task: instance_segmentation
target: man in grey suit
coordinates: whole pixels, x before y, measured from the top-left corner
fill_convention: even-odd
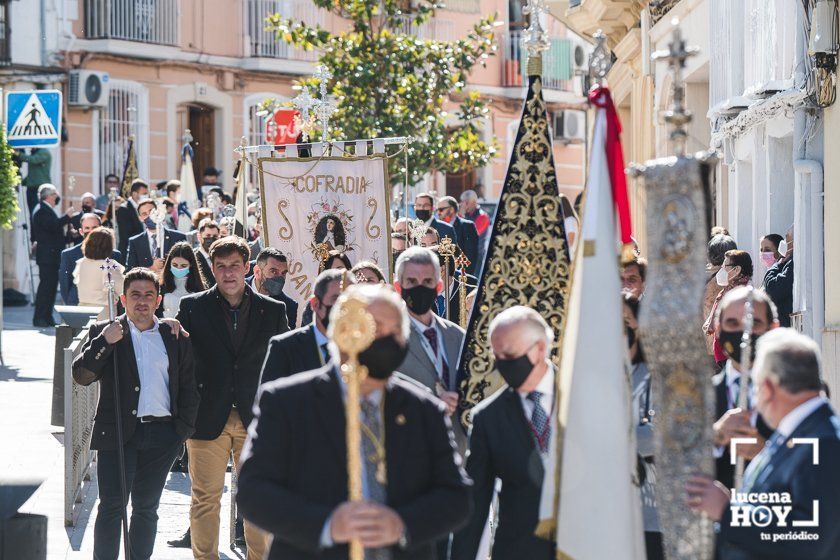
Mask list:
[[[407,356],[397,370],[429,388],[447,404],[447,415],[453,415],[458,406],[457,381],[456,377],[459,354],[465,333],[459,326],[433,313],[435,300],[444,288],[440,279],[440,266],[438,256],[427,248],[413,247],[400,254],[395,267],[395,288],[400,293],[408,308],[411,325]],[[464,452],[466,448],[466,433],[456,426],[455,432],[460,452]]]

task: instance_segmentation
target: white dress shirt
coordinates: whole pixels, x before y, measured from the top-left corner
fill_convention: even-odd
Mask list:
[[[189,294],[186,288],[187,277],[183,278],[174,278],[175,290],[172,292],[164,294],[162,303],[163,307],[163,314],[165,318],[175,318],[178,312],[181,298]]]
[[[328,337],[323,333],[318,328],[316,319],[313,316],[313,320],[312,324],[318,353],[321,360],[321,364],[325,365],[330,358],[328,357],[325,358],[323,351],[323,347],[326,343],[328,346],[328,355],[331,354]]]
[[[155,316],[153,327],[144,331],[140,331],[129,318],[128,323],[140,381],[137,417],[156,416],[161,417],[171,415],[171,408],[169,388],[168,357],[159,329],[159,322]]]

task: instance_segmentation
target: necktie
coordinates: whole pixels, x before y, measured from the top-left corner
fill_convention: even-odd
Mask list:
[[[441,294],[436,297],[435,302],[438,316],[445,317],[445,297]]]
[[[323,343],[320,347],[324,361],[324,363],[326,363],[330,361],[330,359],[328,347],[328,343]]]
[[[534,406],[530,423],[535,434],[540,451],[545,453],[548,443],[548,436],[550,432],[549,418],[540,402],[543,395],[537,391],[533,391],[527,395],[527,399],[533,402]]]
[[[361,401],[363,429],[362,446],[363,459],[365,463],[365,480],[367,492],[366,499],[382,504],[386,504],[386,487],[377,477],[377,473],[380,468],[380,461],[384,462],[385,458],[379,454],[384,452],[384,443],[380,418],[380,413],[378,405],[364,398]],[[365,560],[391,560],[390,549],[385,548],[365,549]]]
[[[741,491],[744,492],[749,492],[752,488],[762,470],[769,462],[773,455],[786,439],[786,437],[776,432],[766,444],[764,449],[750,463],[745,471]]]
[[[433,326],[424,331],[423,335],[427,338],[435,356],[437,358],[439,352],[437,335],[437,331]],[[442,383],[447,391],[451,391],[450,378],[450,374],[448,365],[445,359],[441,359],[442,367],[442,371],[440,372]]]

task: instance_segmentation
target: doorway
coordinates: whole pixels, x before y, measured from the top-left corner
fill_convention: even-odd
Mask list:
[[[200,190],[204,169],[208,167],[217,167],[215,160],[216,121],[214,108],[206,105],[194,103],[188,103],[179,106],[177,112],[178,130],[190,129],[190,133],[193,138],[192,144],[193,150],[193,168],[196,185]],[[180,150],[183,145],[179,143],[179,152],[178,157],[180,162]]]

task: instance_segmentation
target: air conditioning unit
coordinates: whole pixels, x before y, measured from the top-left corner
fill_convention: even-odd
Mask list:
[[[573,72],[573,74],[581,72],[582,73],[588,73],[589,55],[582,42],[573,41],[571,45],[571,61]]]
[[[566,143],[570,143],[584,140],[586,135],[586,127],[585,112],[576,110],[564,110],[553,113],[553,123],[554,139]]]
[[[85,70],[70,70],[69,81],[67,98],[69,106],[96,107],[107,107],[109,96],[109,74],[105,72]]]

